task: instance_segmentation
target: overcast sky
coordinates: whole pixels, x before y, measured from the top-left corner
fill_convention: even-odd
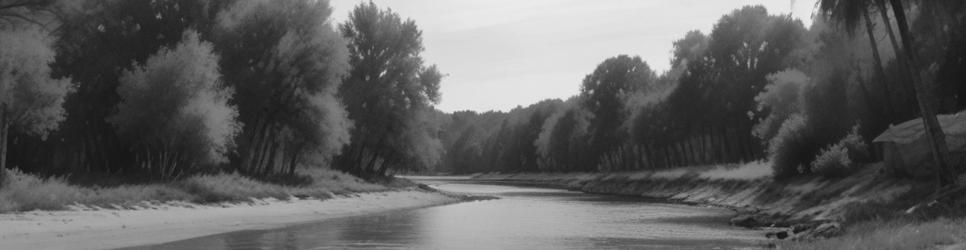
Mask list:
[[[508,110],[519,105],[525,106],[549,98],[565,98],[577,94],[581,80],[605,59],[620,54],[639,55],[657,72],[667,71],[673,41],[682,37],[687,31],[697,29],[707,34],[721,16],[745,5],[763,4],[771,13],[791,14],[809,25],[816,0],[612,0],[602,1],[588,0],[375,0],[380,8],[388,7],[405,18],[413,19],[423,31],[424,58],[428,63],[437,64],[445,75],[441,86],[442,102],[436,107],[443,111],[472,110],[479,111]],[[340,23],[346,20],[350,9],[364,0],[332,0],[335,20]]]

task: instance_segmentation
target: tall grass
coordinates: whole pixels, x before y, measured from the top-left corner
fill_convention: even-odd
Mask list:
[[[781,249],[854,249],[887,250],[894,249],[898,250],[915,249],[941,249],[945,246],[957,244],[966,244],[966,219],[939,219],[928,222],[914,222],[903,220],[877,221],[862,223],[850,227],[846,235],[840,237],[811,242],[799,242],[789,241],[781,243]]]
[[[311,177],[311,183],[297,186],[289,186],[258,181],[235,173],[228,173],[194,176],[181,180],[164,183],[127,185],[109,187],[72,185],[64,177],[52,177],[44,178],[14,170],[9,170],[0,187],[0,212],[38,210],[57,210],[64,209],[71,205],[81,205],[105,207],[129,207],[145,202],[183,201],[201,203],[247,201],[253,198],[265,198],[288,199],[293,197],[326,199],[334,195],[355,192],[367,192],[388,190],[386,186],[365,182],[353,176],[327,169],[308,169],[300,171],[300,175]]]

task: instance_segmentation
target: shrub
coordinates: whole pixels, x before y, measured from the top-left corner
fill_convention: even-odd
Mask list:
[[[848,154],[852,161],[858,163],[871,161],[871,156],[868,145],[859,133],[860,127],[857,125],[852,128],[850,133],[839,142],[841,144],[848,150]]]
[[[841,177],[849,175],[857,170],[857,161],[866,161],[869,157],[866,144],[858,134],[858,125],[851,132],[838,142],[822,150],[811,164],[811,171],[818,174],[828,177]]]
[[[273,198],[282,199],[290,197],[281,186],[269,184],[257,181],[234,172],[233,174],[201,175],[190,177],[180,182],[182,188],[189,192],[198,196],[197,202],[211,202],[240,201],[249,198]]]
[[[769,83],[765,87],[764,91],[754,98],[758,104],[757,109],[760,112],[768,111],[768,116],[756,124],[752,132],[755,136],[767,142],[773,138],[778,132],[783,122],[792,115],[801,111],[800,97],[802,87],[808,83],[809,79],[803,72],[794,69],[790,69],[769,75],[766,77]]]
[[[840,177],[845,176],[853,172],[853,164],[848,154],[848,150],[842,144],[836,143],[822,150],[817,156],[810,166],[811,171],[820,175],[828,177]]]
[[[769,144],[769,154],[772,161],[775,179],[782,179],[794,176],[809,170],[804,167],[811,162],[817,150],[815,146],[809,141],[806,124],[806,120],[802,115],[795,114],[784,122],[776,135]]]
[[[113,205],[124,206],[145,201],[193,200],[193,196],[180,189],[160,184],[126,185],[108,188],[104,187],[85,187],[70,184],[64,177],[55,177],[43,178],[21,172],[17,170],[10,170],[3,181],[3,185],[0,189],[0,212],[11,211],[24,211],[37,209],[46,210],[54,210],[63,209],[72,204],[80,204],[98,206],[108,206]]]
[[[36,210],[59,210],[75,204],[105,207],[129,207],[147,202],[185,201],[203,203],[248,201],[253,198],[266,198],[287,199],[292,197],[325,199],[337,194],[360,192],[385,191],[392,187],[400,187],[400,180],[382,185],[366,182],[353,176],[328,169],[312,168],[299,170],[298,174],[313,181],[300,186],[291,186],[262,182],[236,173],[193,176],[179,181],[154,184],[123,185],[112,187],[86,186],[71,184],[63,177],[52,177],[44,178],[14,170],[9,171],[0,184],[0,212]]]

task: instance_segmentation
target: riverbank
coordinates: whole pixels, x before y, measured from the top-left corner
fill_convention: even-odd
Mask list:
[[[193,176],[178,180],[110,185],[108,178],[96,184],[84,183],[68,177],[43,177],[14,170],[8,171],[0,187],[0,249],[103,249],[155,244],[232,231],[271,228],[326,219],[401,209],[409,209],[440,205],[482,198],[443,192],[403,179],[388,179],[378,183],[368,182],[342,172],[318,168],[299,170],[300,183],[282,184],[253,179],[236,173],[225,173]]]
[[[327,219],[404,209],[410,209],[461,202],[466,197],[413,187],[399,190],[341,195],[325,200],[316,198],[281,200],[272,198],[252,200],[248,202],[224,202],[202,205],[184,202],[169,202],[157,204],[146,203],[127,209],[105,209],[81,206],[76,206],[69,210],[59,211],[36,211],[0,214],[0,249],[107,249],[156,244],[233,231],[275,228],[293,224],[304,223]]]
[[[663,199],[673,202],[719,206],[733,209],[739,213],[731,222],[738,226],[765,229],[769,238],[811,240],[839,236],[848,231],[846,227],[853,224],[880,221],[887,223],[895,218],[916,217],[923,213],[936,213],[935,209],[916,207],[928,199],[934,188],[931,184],[888,177],[881,173],[881,166],[873,164],[848,177],[835,179],[817,177],[793,179],[777,183],[772,180],[770,167],[764,163],[753,163],[739,166],[716,166],[683,168],[670,170],[611,173],[567,173],[485,174],[476,176],[475,180],[563,188],[591,193],[642,196]],[[947,234],[932,235],[944,239],[936,244],[951,245],[966,241],[947,230]]]

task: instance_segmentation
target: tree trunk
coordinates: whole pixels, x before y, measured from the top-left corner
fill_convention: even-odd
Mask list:
[[[890,17],[888,15],[888,9],[885,0],[876,0],[881,18],[885,26],[885,30],[890,40],[890,43],[895,55],[895,59],[900,68],[904,68],[905,62],[904,56],[902,56],[903,51],[902,46],[895,35]],[[899,74],[901,79],[896,82],[901,83],[897,86],[903,90],[896,93],[910,92],[914,92],[914,87],[910,91],[909,86],[911,81],[906,73],[900,70]],[[901,107],[905,104],[910,103],[909,95],[905,95],[900,99],[904,102],[897,107]],[[905,116],[901,115],[907,110],[897,110],[897,118],[903,119]]]
[[[953,176],[953,171],[949,168],[947,160],[948,154],[948,149],[945,139],[945,135],[939,122],[936,116],[935,104],[936,98],[934,84],[924,82],[923,73],[919,68],[917,55],[913,48],[914,39],[910,33],[902,4],[900,0],[891,0],[892,6],[904,47],[902,55],[904,55],[908,73],[913,82],[922,117],[924,128],[932,150],[933,159],[937,165],[939,171],[936,172],[937,178],[941,187],[951,183]]]
[[[263,170],[263,175],[267,176],[268,175],[275,171],[273,171],[276,166],[277,155],[276,155],[279,150],[279,143],[277,142],[272,142],[269,147],[268,150],[268,157],[266,160],[265,166]]]
[[[875,65],[876,74],[878,75],[883,87],[884,102],[888,119],[890,123],[893,119],[895,112],[891,102],[891,94],[883,66],[882,65],[882,61],[879,53],[878,46],[874,33],[873,23],[867,11],[863,11],[863,16],[865,20],[867,34],[869,38],[870,44]]]
[[[290,162],[289,163],[289,175],[293,175],[294,176],[298,161],[298,158],[304,146],[303,144],[299,144],[299,145],[293,148]]]
[[[4,181],[6,180],[6,154],[7,154],[9,126],[7,119],[8,119],[5,110],[6,105],[0,107],[0,188],[5,185]]]
[[[878,5],[879,12],[882,19],[885,25],[886,25],[885,30],[889,38],[897,60],[903,60],[899,53],[902,53],[902,50],[895,36],[890,19],[888,16],[888,10],[884,0],[876,0],[876,4]]]

